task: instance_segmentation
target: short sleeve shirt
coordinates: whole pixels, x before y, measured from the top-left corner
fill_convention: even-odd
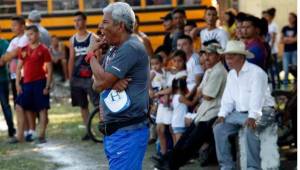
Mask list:
[[[201,44],[203,44],[203,43],[211,40],[215,40],[219,42],[222,48],[225,49],[228,39],[228,35],[227,32],[222,29],[218,28],[216,28],[212,30],[204,29],[200,34]]]
[[[218,113],[221,106],[221,98],[223,94],[224,90],[226,84],[227,72],[221,61],[214,66],[206,71],[202,81],[199,88],[200,88],[203,95],[213,98],[212,100],[203,100],[197,111],[197,114],[195,120],[197,122],[204,121],[208,121],[213,118],[217,116]]]
[[[44,44],[49,48],[51,44],[51,38],[49,32],[46,30],[48,29],[46,29],[39,24],[36,24],[37,28],[38,27],[40,34],[40,41]]]
[[[0,69],[0,82],[8,81],[8,74],[7,65],[3,65],[5,66],[1,66]],[[0,39],[0,59],[2,55],[5,54],[5,53],[7,49],[9,44],[6,40],[2,39]]]
[[[283,37],[297,37],[297,27],[293,27],[285,26],[284,28],[283,26],[282,33]],[[296,42],[292,44],[284,44],[284,51],[288,52],[291,51],[297,51],[297,42]]]
[[[51,62],[51,58],[50,53],[48,49],[45,45],[41,44],[39,46],[34,49],[31,49],[29,45],[26,46],[18,50],[18,58],[23,61],[24,83],[27,83],[32,82],[38,80],[45,79],[46,77],[46,71],[44,68],[44,64],[48,62]]]
[[[196,85],[196,81],[195,76],[200,75],[202,75],[204,72],[201,67],[200,64],[200,58],[198,54],[197,53],[193,53],[193,54],[187,62],[186,64],[187,72],[187,80],[186,78],[188,90],[191,91]]]
[[[246,60],[249,61],[251,63],[255,64],[262,68],[264,70],[266,69],[266,65],[267,53],[266,49],[263,43],[260,39],[256,38],[258,39],[254,39],[246,41],[245,40],[246,48],[246,49],[250,51],[250,52],[254,54],[254,58],[248,59]]]
[[[21,36],[20,36],[13,38],[13,39],[10,43],[8,49],[7,47],[7,52],[10,52],[19,48],[25,47],[28,43],[28,37],[24,34]],[[14,79],[15,79],[15,75],[17,66],[17,58],[14,58],[14,59],[10,61],[9,66],[9,71],[11,74],[11,78]]]
[[[274,44],[271,50],[272,54],[278,53],[278,36],[279,38],[278,31],[278,27],[277,25],[274,21],[268,25],[268,31],[270,35],[274,33],[277,34],[276,37],[275,43]],[[271,47],[271,38],[269,44]]]
[[[100,100],[104,110],[104,121],[108,122],[111,121],[125,121],[137,117],[142,116],[146,114],[148,109],[149,95],[148,96],[149,76],[150,71],[149,66],[149,61],[147,53],[143,44],[135,37],[132,36],[118,48],[114,47],[114,48],[110,50],[104,62],[105,64],[105,71],[110,73],[119,78],[120,79],[129,78],[133,79],[129,83],[127,89],[125,90],[131,101],[131,105],[125,110],[121,112],[117,113],[113,113],[109,111],[106,107],[102,98]]]

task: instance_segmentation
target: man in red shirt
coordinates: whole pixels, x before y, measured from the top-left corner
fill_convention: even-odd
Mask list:
[[[35,115],[32,113],[39,113],[40,123],[40,128],[38,142],[41,143],[46,143],[45,134],[48,121],[47,111],[50,107],[49,100],[49,95],[50,85],[52,77],[52,72],[51,57],[47,47],[40,43],[39,36],[39,31],[36,26],[32,25],[27,28],[27,34],[29,41],[29,45],[22,48],[18,51],[18,56],[19,60],[17,68],[17,72],[16,85],[18,95],[17,100],[17,104],[23,108],[19,111],[25,113],[19,115],[25,115],[29,122],[29,127],[34,126],[35,124]],[[19,136],[15,141],[12,141],[12,143],[22,142],[23,138]],[[21,86],[21,72],[22,68],[24,73],[23,78],[23,82]],[[24,129],[21,126],[20,130]],[[46,66],[46,70],[45,71],[44,66]]]

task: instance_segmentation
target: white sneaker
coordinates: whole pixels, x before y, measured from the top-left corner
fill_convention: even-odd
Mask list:
[[[66,80],[63,84],[64,87],[69,87],[70,85],[70,81],[68,80]]]

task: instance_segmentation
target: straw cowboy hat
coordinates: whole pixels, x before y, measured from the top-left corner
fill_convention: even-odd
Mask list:
[[[222,54],[240,54],[246,56],[246,58],[251,59],[255,57],[252,53],[247,50],[246,51],[246,47],[245,44],[241,41],[234,40],[230,40],[230,42],[229,40],[226,46],[225,51],[222,52]]]

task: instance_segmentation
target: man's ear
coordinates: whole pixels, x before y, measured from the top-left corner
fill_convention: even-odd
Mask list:
[[[261,30],[259,28],[255,28],[255,31],[257,35],[259,35]]]
[[[118,27],[119,31],[123,31],[123,29],[126,33],[126,28],[125,23],[121,22],[119,25],[119,29]]]

